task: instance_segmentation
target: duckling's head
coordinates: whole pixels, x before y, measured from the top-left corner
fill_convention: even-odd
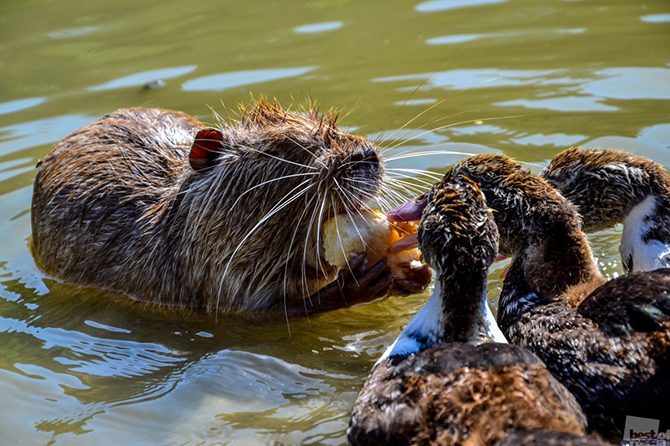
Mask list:
[[[495,221],[500,232],[500,253],[508,256],[514,256],[529,245],[544,237],[545,233],[557,226],[562,229],[565,225],[579,227],[578,217],[572,205],[544,180],[525,169],[517,162],[505,155],[499,154],[486,154],[473,156],[462,160],[455,164],[452,169],[445,174],[445,180],[459,176],[465,176],[476,182],[485,196],[487,204],[494,212]]]
[[[522,171],[522,165],[508,156],[501,154],[481,154],[462,159],[458,162],[446,173],[445,177],[451,175],[451,176],[464,175],[477,182],[483,190],[488,187],[497,186],[520,171]]]
[[[580,210],[585,230],[596,230],[606,228],[622,222],[624,227],[619,249],[624,267],[627,271],[649,271],[670,266],[670,176],[663,166],[643,157],[613,150],[571,148],[557,155],[541,174]]]
[[[484,195],[476,183],[464,176],[459,176],[448,181],[442,181],[435,184],[425,199],[425,207],[418,232],[419,245],[426,261],[436,272],[438,278],[449,277],[455,274],[469,277],[481,271],[486,271],[495,258],[498,250],[498,231],[491,212],[486,203]]]
[[[489,267],[496,257],[498,246],[498,233],[491,210],[487,206],[484,195],[476,183],[463,176],[455,176],[436,183],[429,193],[402,206],[390,213],[389,218],[400,220],[421,220],[418,232],[418,242],[427,263],[435,270],[436,284],[431,297],[408,324],[399,337],[379,360],[391,357],[405,357],[441,342],[471,342],[478,343],[491,341],[506,342],[487,304],[486,295],[486,275]]]
[[[596,149],[582,149],[576,147],[560,152],[540,174],[576,206],[582,218],[584,229],[588,231],[603,229],[622,222],[633,208],[648,196],[666,194],[670,183],[668,175],[661,165],[645,158],[619,151]]]

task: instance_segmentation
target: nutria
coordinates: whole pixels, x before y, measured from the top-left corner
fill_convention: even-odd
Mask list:
[[[367,139],[338,129],[334,111],[322,114],[311,108],[294,112],[263,99],[248,107],[241,106],[241,120],[233,122],[220,121],[216,129],[207,126],[197,119],[181,112],[146,108],[120,109],[86,126],[57,143],[38,165],[32,204],[32,247],[38,263],[46,272],[69,283],[113,290],[144,302],[194,310],[233,313],[280,310],[285,312],[329,309],[384,294],[392,284],[383,262],[371,266],[359,257],[345,272],[323,263],[319,237],[322,222],[332,215],[363,206],[364,202],[379,193],[385,167],[380,151]]]

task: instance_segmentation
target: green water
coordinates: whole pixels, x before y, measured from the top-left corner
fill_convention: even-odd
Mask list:
[[[80,290],[52,281],[37,269],[28,250],[30,198],[36,163],[55,141],[99,116],[120,107],[143,105],[181,109],[211,122],[210,106],[219,111],[248,99],[249,90],[288,102],[315,98],[325,107],[342,108],[343,125],[404,151],[453,150],[476,153],[501,151],[528,163],[536,172],[560,149],[575,144],[621,148],[643,154],[670,166],[670,4],[666,1],[433,0],[421,3],[314,0],[306,2],[178,1],[113,2],[26,0],[0,3],[0,415],[0,443],[91,445],[144,444],[189,445],[220,444],[343,444],[351,404],[372,364],[426,297],[391,298],[290,323],[290,334],[284,321],[257,322],[190,318],[149,310],[100,293]],[[596,256],[607,274],[619,272],[617,229],[590,236]],[[459,157],[436,155],[398,160],[396,166],[440,171]],[[499,288],[499,264],[491,274],[490,295],[493,305]],[[155,79],[165,80],[165,88],[145,90],[140,86]]]

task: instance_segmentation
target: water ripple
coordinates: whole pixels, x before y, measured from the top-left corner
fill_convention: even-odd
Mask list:
[[[319,33],[331,31],[339,29],[343,26],[343,23],[338,21],[334,21],[330,22],[325,22],[303,25],[294,28],[295,33],[304,34]]]
[[[300,76],[314,70],[315,67],[309,66],[305,67],[252,70],[221,73],[202,77],[190,80],[184,83],[182,87],[184,91],[222,91],[237,87],[256,84],[288,78]]]
[[[475,7],[479,6],[504,3],[506,0],[429,0],[419,4],[414,8],[419,12],[434,12],[465,8]]]
[[[35,98],[30,98],[11,101],[5,102],[0,103],[0,115],[13,113],[37,106],[42,104],[46,102],[46,98],[40,97]]]
[[[141,86],[153,81],[180,77],[193,71],[198,67],[195,65],[182,66],[166,68],[144,71],[140,72],[113,80],[100,85],[89,87],[88,90],[93,91],[101,91]]]

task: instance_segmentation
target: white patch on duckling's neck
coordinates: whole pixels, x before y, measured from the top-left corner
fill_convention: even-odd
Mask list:
[[[378,363],[391,356],[407,356],[418,352],[438,342],[441,338],[443,334],[443,303],[441,295],[441,287],[438,281],[435,285],[432,295],[428,301],[414,316],[403,330],[397,339],[387,349],[377,362]]]
[[[483,308],[482,311],[485,315],[484,320],[484,325],[483,330],[482,337],[490,339],[492,342],[503,343],[508,343],[508,342],[498,325],[495,317],[491,311],[486,298],[486,292],[484,292],[482,304]]]
[[[655,196],[649,196],[631,210],[624,220],[624,227],[620,247],[621,258],[625,265],[632,265],[631,271],[651,271],[668,266],[670,259],[670,246],[658,240],[645,240],[645,236],[651,231],[657,205]]]
[[[444,316],[443,299],[441,295],[441,285],[437,281],[431,297],[410,321],[399,336],[377,361],[378,363],[390,357],[399,356],[410,356],[441,342],[444,334]],[[486,342],[494,342],[507,343],[506,339],[499,328],[487,302],[486,295],[486,290],[484,290],[479,315],[482,321],[477,334],[473,334],[473,342],[477,343]]]

